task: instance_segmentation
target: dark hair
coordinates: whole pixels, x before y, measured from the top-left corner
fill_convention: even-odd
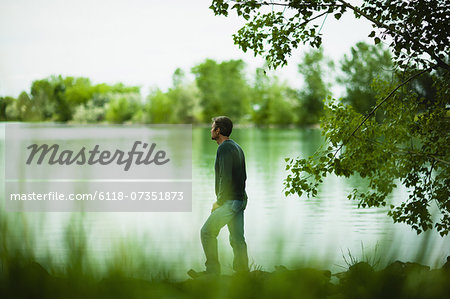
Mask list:
[[[220,134],[227,137],[231,134],[233,126],[231,119],[226,116],[217,116],[219,117],[215,117],[211,120],[214,122],[214,129],[219,128],[220,128]]]

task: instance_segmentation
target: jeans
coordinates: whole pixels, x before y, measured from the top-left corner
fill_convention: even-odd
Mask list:
[[[248,262],[247,247],[244,236],[244,211],[247,204],[247,200],[227,200],[224,204],[212,212],[201,229],[201,239],[203,248],[206,258],[205,266],[208,273],[220,274],[220,265],[218,257],[217,237],[223,226],[227,225],[229,232],[229,237],[230,245],[232,246],[234,255],[233,264],[233,269],[236,271],[248,271]]]

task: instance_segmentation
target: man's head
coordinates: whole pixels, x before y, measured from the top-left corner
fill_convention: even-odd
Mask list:
[[[211,137],[212,139],[217,141],[220,137],[221,135],[225,137],[229,137],[232,131],[233,125],[231,119],[225,116],[220,116],[212,119],[213,123],[212,124],[211,133]]]

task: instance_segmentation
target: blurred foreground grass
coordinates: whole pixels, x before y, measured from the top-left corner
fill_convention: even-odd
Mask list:
[[[0,298],[202,298],[443,298],[450,298],[450,260],[441,268],[435,269],[415,263],[394,262],[381,269],[376,269],[375,259],[360,259],[350,255],[350,259],[344,259],[348,267],[340,273],[332,273],[328,270],[309,268],[288,269],[284,266],[276,266],[273,272],[264,271],[261,267],[253,265],[251,273],[205,277],[197,279],[175,279],[175,268],[166,264],[156,255],[149,253],[142,244],[131,239],[115,245],[110,254],[101,257],[93,256],[90,250],[82,216],[75,214],[65,229],[63,258],[56,256],[52,251],[41,257],[36,256],[34,235],[22,213],[0,213]],[[379,253],[382,260],[384,253]]]

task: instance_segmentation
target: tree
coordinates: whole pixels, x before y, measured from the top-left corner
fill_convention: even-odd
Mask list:
[[[446,69],[450,66],[444,61],[448,56],[449,39],[449,29],[447,25],[449,0],[410,1],[394,0],[389,2],[381,0],[364,0],[360,6],[356,6],[344,0],[293,0],[265,1],[243,0],[231,1],[213,0],[211,7],[215,14],[227,16],[230,10],[235,10],[237,14],[249,22],[233,36],[234,42],[240,46],[244,52],[250,49],[254,51],[255,55],[264,55],[271,66],[276,67],[287,63],[287,57],[291,55],[292,49],[297,48],[301,42],[317,48],[321,45],[322,39],[318,24],[313,21],[332,13],[338,21],[344,13],[353,12],[356,18],[364,18],[372,23],[374,30],[368,35],[374,39],[376,44],[383,40],[390,40],[389,47],[394,51],[394,60],[401,66],[411,65],[418,69],[435,65]],[[265,8],[272,6],[271,11]]]
[[[140,88],[136,86],[126,86],[122,83],[111,85],[101,83],[93,86],[88,78],[78,77],[67,77],[63,79],[67,86],[66,91],[67,102],[70,104],[73,116],[73,121],[81,123],[95,123],[107,120],[113,122],[120,122],[132,120],[139,117],[136,113],[141,113],[140,106]]]
[[[35,112],[35,107],[33,107],[33,103],[29,96],[26,92],[21,92],[15,103],[17,108],[17,110],[19,113],[19,119],[22,120],[36,120],[37,116]]]
[[[255,82],[251,92],[251,99],[252,113],[251,117],[253,122],[258,125],[287,125],[292,124],[295,120],[296,116],[292,107],[294,107],[296,99],[296,95],[294,90],[287,86],[287,84],[279,81],[277,77],[271,78],[267,76],[263,69],[259,68],[256,71]]]
[[[332,61],[324,57],[323,51],[322,47],[318,50],[305,53],[303,57],[303,61],[298,66],[298,71],[303,77],[305,84],[302,90],[299,91],[299,95],[300,105],[298,113],[299,119],[299,124],[306,125],[317,124],[323,113],[323,103],[325,99],[330,93],[330,85],[324,82],[323,77],[327,70],[333,67]]]
[[[58,80],[64,87],[66,100],[71,107],[75,107],[82,104],[86,104],[92,97],[96,90],[93,87],[89,78],[79,77],[71,77],[71,76],[63,78],[60,75]]]
[[[211,117],[219,115],[226,115],[236,120],[240,119],[249,112],[249,88],[243,72],[245,65],[242,60],[232,60],[219,63],[211,59],[207,59],[202,63],[192,68],[192,72],[196,78],[196,83],[200,93],[200,104],[203,109],[202,121],[210,121]]]
[[[84,104],[76,106],[74,113],[72,118],[74,122],[79,123],[97,123],[103,121],[105,117],[107,105],[97,105],[95,100],[91,100]]]
[[[16,99],[12,97],[6,96],[8,97],[0,97],[0,121],[16,120],[18,116],[18,114],[15,104]],[[14,105],[14,108],[10,108],[13,107]],[[15,111],[10,111],[13,110]]]
[[[343,98],[343,102],[350,104],[358,113],[367,113],[376,103],[376,92],[371,86],[375,78],[387,81],[391,79],[393,71],[393,66],[390,52],[381,44],[375,45],[370,45],[360,42],[351,48],[351,56],[345,55],[341,62],[341,68],[343,72],[342,76],[338,78],[338,82],[344,85],[346,89],[346,94]]]
[[[358,18],[363,18],[371,22],[374,29],[369,35],[377,45],[383,40],[388,43],[397,72],[391,83],[378,79],[373,84],[376,94],[376,105],[364,115],[330,98],[325,108],[325,115],[321,126],[329,144],[308,158],[286,159],[288,163],[286,167],[291,172],[285,182],[286,194],[304,194],[315,196],[322,178],[332,172],[339,176],[359,175],[368,179],[369,191],[361,192],[357,188],[348,196],[358,200],[361,206],[383,206],[387,204],[387,196],[393,189],[397,180],[409,189],[410,196],[397,206],[390,205],[389,213],[396,222],[405,222],[419,233],[431,228],[436,229],[442,236],[447,235],[450,229],[450,155],[448,101],[450,97],[448,53],[450,53],[449,0],[410,1],[396,0],[391,1],[367,0],[358,6],[344,0],[232,1],[214,0],[211,7],[215,14],[227,15],[231,9],[249,22],[234,35],[234,41],[245,51],[252,49],[256,55],[264,55],[271,66],[275,67],[287,64],[287,58],[300,43],[307,43],[316,48],[321,45],[321,34],[315,21],[332,13],[337,20],[345,13],[352,12]],[[415,79],[426,73],[432,74],[437,97],[427,106],[424,102],[409,85]],[[382,122],[374,121],[373,116],[380,112],[385,115]],[[435,70],[442,72],[442,76],[435,76]],[[430,215],[433,208],[437,211],[435,215]]]
[[[121,94],[114,94],[112,98],[107,105],[105,116],[106,121],[113,123],[123,123],[131,120],[136,113],[141,109],[141,99],[140,94],[136,93],[125,93]]]
[[[197,121],[198,113],[198,104],[199,100],[198,95],[198,91],[194,83],[186,83],[184,71],[177,67],[172,77],[173,85],[167,92],[164,92],[159,89],[153,90],[147,98],[147,102],[144,108],[143,119],[144,122],[155,123],[166,123],[164,124],[175,123],[179,124],[186,123],[193,123]]]
[[[184,71],[179,68],[177,68],[172,76],[173,86],[167,93],[167,95],[170,99],[172,111],[171,115],[172,115],[171,123],[191,123],[195,122],[195,115],[198,104],[198,92],[194,84],[189,84],[185,82],[185,76]]]
[[[0,98],[0,120],[14,120],[18,121],[27,120],[34,120],[35,118],[33,114],[33,106],[30,98],[26,92],[22,92],[17,99],[10,97]]]
[[[267,89],[270,84],[270,77],[267,76],[263,68],[257,68],[255,74],[255,79],[254,84],[251,91],[251,98],[250,102],[252,114],[251,115],[252,122],[257,125],[266,125],[269,114],[269,102]]]
[[[36,113],[39,120],[47,120],[51,119],[55,112],[55,102],[56,104],[55,96],[54,87],[52,83],[49,79],[43,79],[39,80],[33,81],[31,88],[31,92],[30,92],[34,108],[36,109]]]
[[[138,112],[137,108],[140,104],[135,99],[140,92],[140,88],[135,86],[126,86],[121,83],[113,85],[103,84],[92,85],[90,79],[82,77],[64,77],[60,75],[37,80],[32,83],[30,97],[24,91],[15,102],[10,105],[8,109],[10,116],[15,115],[14,119],[25,121],[45,120],[64,122],[70,121],[75,116],[74,122],[95,122],[104,120],[106,116],[106,109],[109,109],[108,119],[113,122],[120,122],[131,119],[130,112]],[[109,102],[113,100],[115,101],[110,106]]]
[[[76,106],[87,101],[91,95],[88,91],[91,82],[86,78],[79,78],[56,76],[50,76],[52,77],[34,81],[31,88],[31,97],[32,103],[37,119],[42,120],[48,120],[65,122],[71,119]],[[75,90],[80,89],[81,86],[84,92],[74,92]],[[24,118],[24,120],[32,120],[28,118]]]
[[[156,89],[149,94],[147,98],[147,103],[145,108],[146,112],[146,122],[153,123],[161,123],[166,124],[170,123],[172,118],[173,118],[172,113],[173,112],[170,99],[167,94],[158,89]]]

